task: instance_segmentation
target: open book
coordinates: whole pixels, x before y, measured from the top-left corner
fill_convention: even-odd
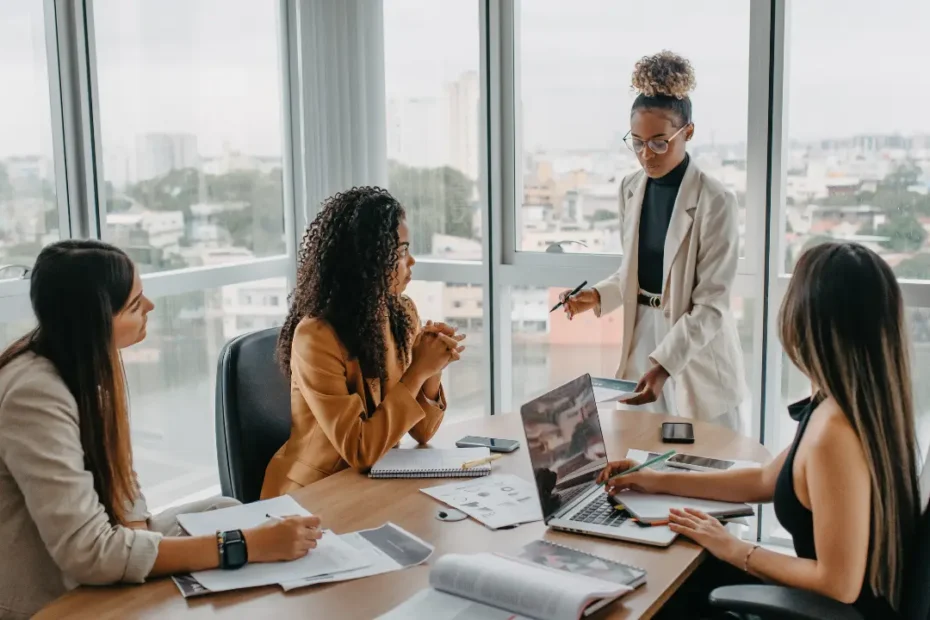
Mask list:
[[[631,587],[586,576],[548,568],[519,560],[489,553],[481,553],[472,555],[448,554],[438,560],[430,573],[430,588],[422,591],[381,617],[385,620],[398,620],[410,618],[429,618],[433,620],[452,620],[456,618],[469,617],[508,620],[516,616],[538,620],[575,620],[593,613],[631,590]]]

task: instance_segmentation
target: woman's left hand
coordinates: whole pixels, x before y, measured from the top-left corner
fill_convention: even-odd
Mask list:
[[[700,545],[717,558],[738,566],[740,561],[740,549],[746,546],[745,542],[732,535],[718,519],[700,511],[692,509],[679,510],[671,509],[669,516],[669,528],[674,532],[685,536]]]
[[[437,333],[452,337],[456,335],[457,331],[456,328],[441,322],[426,321],[428,322],[422,327],[421,333]]]
[[[655,402],[661,394],[665,383],[669,376],[669,374],[664,367],[656,363],[646,372],[637,384],[634,394],[619,401],[625,404],[636,406]]]

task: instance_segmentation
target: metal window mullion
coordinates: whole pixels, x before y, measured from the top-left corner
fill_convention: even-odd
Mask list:
[[[279,52],[282,90],[282,124],[284,150],[282,159],[284,224],[287,256],[290,262],[287,272],[289,290],[296,286],[297,268],[297,254],[303,229],[304,179],[302,162],[303,158],[300,107],[299,40],[296,0],[279,0],[278,6],[279,24]]]
[[[290,260],[287,255],[253,260],[246,262],[207,267],[197,267],[142,275],[143,286],[149,297],[162,297],[200,290],[210,289],[233,284],[256,281],[279,277],[286,277]]]
[[[786,105],[788,93],[788,52],[789,8],[787,2],[772,1],[770,7],[769,113],[769,130],[766,220],[764,282],[762,319],[765,323],[760,347],[763,352],[763,387],[761,407],[762,418],[759,439],[767,447],[773,450],[776,424],[784,412],[779,411],[782,399],[782,350],[777,338],[777,310],[781,300],[785,282],[780,276],[784,260],[784,215],[787,151],[787,126]],[[758,522],[758,540],[765,542],[777,542],[771,536],[772,527],[777,521],[770,506],[762,509]]]
[[[55,43],[49,42],[49,50],[55,59],[49,61],[49,68],[57,68],[57,74],[48,76],[50,81],[57,80],[57,84],[50,86],[53,110],[60,109],[60,126],[53,127],[56,151],[56,175],[60,174],[58,181],[60,223],[67,221],[67,236],[74,237],[97,236],[96,216],[90,218],[91,206],[96,204],[93,157],[93,141],[91,127],[91,98],[88,77],[88,45],[84,3],[70,0],[46,0],[46,16],[53,29]]]

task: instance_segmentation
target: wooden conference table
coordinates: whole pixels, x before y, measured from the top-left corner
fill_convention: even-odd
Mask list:
[[[434,518],[441,504],[418,491],[421,487],[444,484],[450,480],[372,480],[349,469],[292,494],[297,501],[322,518],[325,527],[341,533],[376,527],[391,521],[437,547],[429,563],[414,568],[348,582],[304,588],[286,594],[277,586],[211,595],[184,601],[170,579],[155,580],[141,586],[81,587],[47,606],[36,618],[194,618],[337,618],[346,620],[375,618],[427,586],[430,566],[440,554],[486,551],[513,552],[531,540],[544,538],[640,566],[648,571],[647,583],[595,615],[595,619],[651,618],[703,560],[703,549],[682,538],[666,549],[550,531],[540,522],[495,532],[472,520],[445,523]],[[521,439],[521,448],[494,463],[494,472],[509,473],[533,480],[519,415],[510,414],[478,418],[444,425],[430,445],[451,448],[456,440],[467,435]],[[600,414],[610,459],[622,458],[629,448],[657,451],[666,447],[659,439],[661,421],[676,419],[663,415],[610,410]],[[682,447],[698,455],[765,462],[771,457],[758,442],[721,427],[695,422],[695,445]]]

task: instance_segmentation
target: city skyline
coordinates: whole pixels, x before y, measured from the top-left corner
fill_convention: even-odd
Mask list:
[[[150,132],[195,132],[206,156],[220,153],[225,145],[252,155],[281,153],[281,103],[276,10],[244,1],[231,5],[227,0],[169,1],[99,0],[96,4],[97,67],[105,148],[131,147],[129,136]],[[748,74],[748,2],[732,0],[701,3],[700,9],[682,0],[671,2],[657,21],[647,7],[605,2],[573,2],[571,11],[555,0],[522,3],[519,58],[526,148],[598,148],[628,128],[629,75],[638,57],[668,47],[691,58],[699,84],[695,93],[696,141],[745,142]],[[790,20],[786,117],[790,139],[815,140],[867,133],[930,134],[930,119],[916,112],[930,102],[930,80],[921,81],[921,26],[930,23],[930,7],[914,0],[878,7],[869,2],[793,2]],[[420,0],[386,0],[384,5],[386,98],[440,96],[443,86],[479,66],[477,1],[425,3]],[[6,99],[0,125],[0,156],[51,154],[44,11],[38,0],[13,0],[0,6],[0,73],[20,96]],[[698,16],[728,37],[706,37],[706,29],[693,27]],[[164,89],[193,93],[195,97],[165,97]],[[863,86],[854,96],[845,96],[857,83]],[[246,36],[253,45],[236,45]]]

